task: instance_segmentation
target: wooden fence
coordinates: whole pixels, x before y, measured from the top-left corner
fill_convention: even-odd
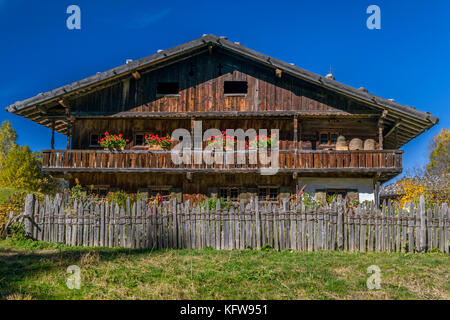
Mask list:
[[[146,204],[144,200],[132,203],[129,199],[124,207],[106,202],[76,202],[70,205],[63,202],[58,194],[52,201],[48,196],[42,204],[32,196],[28,194],[25,205],[25,231],[32,238],[43,241],[64,243],[71,246],[88,246],[161,249],[172,248],[202,249],[208,247],[227,250],[233,249],[258,248],[269,246],[278,250],[287,249],[310,251],[322,250],[426,252],[431,251],[449,252],[449,239],[450,217],[447,203],[426,210],[423,195],[417,208],[412,203],[400,210],[395,203],[390,202],[382,206],[382,210],[375,208],[374,203],[353,208],[340,200],[324,207],[307,208],[302,204],[297,205],[285,202],[281,205],[261,204],[254,200],[244,206],[243,202],[228,209],[221,208],[218,200],[216,208],[193,206],[187,202],[183,204],[170,201],[158,206]]]

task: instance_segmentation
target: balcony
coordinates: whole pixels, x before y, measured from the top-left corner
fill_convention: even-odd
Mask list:
[[[235,161],[238,152],[233,152],[233,161],[228,162],[225,155],[223,164],[207,164],[203,161],[199,164],[195,164],[194,160],[195,152],[191,153],[189,157],[190,163],[175,164],[172,160],[170,151],[127,151],[79,150],[43,150],[42,170],[49,172],[217,172],[223,173],[244,172],[259,172],[261,168],[270,166],[263,165],[259,157],[249,153],[248,151],[244,152],[245,163],[240,164]],[[322,150],[279,150],[279,167],[278,172],[319,173],[341,172],[362,173],[377,173],[390,175],[402,172],[402,150],[345,151]],[[250,161],[251,157],[257,161]]]

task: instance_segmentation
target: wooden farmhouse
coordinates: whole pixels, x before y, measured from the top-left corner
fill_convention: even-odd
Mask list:
[[[402,172],[402,146],[437,123],[438,119],[429,113],[373,95],[363,88],[354,88],[336,81],[332,74],[321,76],[249,49],[224,37],[205,35],[200,38],[135,61],[128,60],[126,64],[8,106],[6,110],[52,129],[51,149],[43,151],[42,169],[58,177],[66,179],[71,186],[78,182],[90,193],[105,195],[108,191],[122,190],[132,193],[140,192],[151,197],[158,194],[183,200],[200,195],[238,201],[255,195],[262,201],[277,201],[294,196],[304,185],[307,192],[319,199],[334,193],[361,200],[375,200],[379,185]],[[144,145],[147,135],[170,136],[175,129],[183,128],[193,133],[194,123],[200,121],[203,129],[279,129],[279,170],[273,175],[261,175],[259,164],[205,164],[176,164],[171,160],[171,150],[147,150]],[[98,143],[106,132],[120,134],[129,140],[124,149],[117,151],[104,150]],[[54,150],[54,131],[67,135],[67,150]]]

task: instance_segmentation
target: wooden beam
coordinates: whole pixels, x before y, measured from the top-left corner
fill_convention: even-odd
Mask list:
[[[397,121],[395,124],[384,136],[385,139],[393,133],[395,129],[399,127],[402,123],[401,121]]]
[[[67,138],[66,149],[69,150],[70,150],[71,134],[71,121],[70,119],[67,123]]]
[[[383,127],[381,126],[379,126],[378,129],[379,132],[378,133],[379,150],[383,150]]]
[[[51,143],[51,150],[54,150],[55,136],[54,138],[55,128],[55,120],[53,120],[52,123],[52,128]]]
[[[388,113],[389,112],[385,109],[380,117],[380,118],[378,121],[378,134],[379,150],[383,150],[383,128],[384,120],[386,117]]]
[[[282,76],[282,70],[277,68],[278,69],[275,69],[276,76],[279,78],[283,77]]]
[[[69,109],[69,107],[66,102],[62,99],[57,101],[59,102],[58,103],[63,107],[66,109]]]
[[[141,79],[141,74],[137,71],[136,71],[132,73],[133,78],[137,80]]]
[[[293,133],[294,149],[297,150],[298,148],[298,120],[297,116],[294,116],[293,121]]]

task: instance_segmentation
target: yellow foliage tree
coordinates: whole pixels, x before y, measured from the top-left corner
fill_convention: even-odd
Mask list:
[[[431,146],[432,150],[430,154],[430,159],[427,169],[429,173],[450,173],[450,168],[449,164],[450,162],[450,129],[442,128],[441,132],[432,139]]]

